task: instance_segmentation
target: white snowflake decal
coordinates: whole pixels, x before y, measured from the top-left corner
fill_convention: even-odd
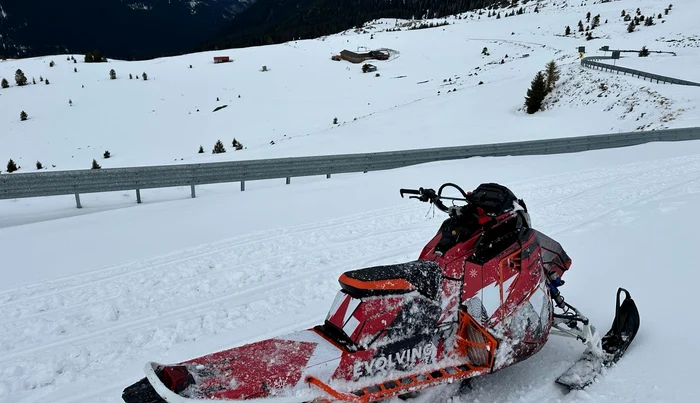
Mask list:
[[[469,273],[470,277],[474,278],[475,277],[479,274],[478,273],[476,269],[472,268]]]

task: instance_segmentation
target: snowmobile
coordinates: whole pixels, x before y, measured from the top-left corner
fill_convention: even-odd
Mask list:
[[[489,374],[529,358],[543,347],[551,334],[573,337],[586,345],[582,358],[554,381],[568,389],[584,388],[625,353],[639,329],[639,314],[635,303],[626,289],[618,288],[616,309],[612,327],[602,338],[588,319],[565,300],[559,289],[564,283],[563,276],[570,268],[572,261],[559,243],[533,228],[525,203],[504,186],[494,183],[485,183],[468,193],[455,184],[445,183],[438,189],[400,189],[400,194],[426,202],[449,215],[415,261],[346,271],[339,278],[340,288],[322,324],[282,336],[251,343],[173,364],[149,362],[145,365],[145,377],[124,389],[122,396],[125,403],[246,402],[274,403],[301,402],[373,402],[397,396],[406,400],[426,388],[453,382],[468,383],[471,378]],[[456,188],[459,197],[443,196],[446,188]]]

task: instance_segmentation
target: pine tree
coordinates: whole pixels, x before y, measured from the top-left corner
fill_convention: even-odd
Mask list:
[[[50,83],[47,77],[44,81],[46,85],[49,85]]]
[[[553,59],[545,65],[546,81],[546,85],[547,93],[551,92],[555,84],[560,78],[560,73],[557,65]]]
[[[131,73],[129,75],[129,79],[133,79],[133,77]]]
[[[591,13],[589,12],[587,12],[586,17],[587,22],[590,22],[591,17]]]
[[[221,153],[225,153],[226,151],[222,142],[220,141],[222,140],[217,140],[213,149],[212,153],[215,154]]]
[[[203,146],[200,145],[198,152],[199,153],[204,153],[204,151]]]
[[[55,64],[54,61],[51,61],[49,65],[50,67],[54,67]]]
[[[621,13],[621,17],[625,17],[626,15],[626,13],[624,9],[623,9]]]
[[[36,165],[37,170],[41,170],[43,167],[42,163],[39,160],[38,162],[37,160]]]
[[[26,121],[28,118],[28,116],[26,112],[25,111],[21,111],[20,116],[21,121]]]
[[[148,77],[146,73],[144,72],[143,71],[142,77],[144,81],[148,79],[146,78]]]
[[[593,39],[592,33],[590,31],[588,32],[587,32],[586,36],[586,40],[589,41]]]
[[[10,159],[7,164],[7,169],[8,173],[11,173],[19,169],[19,168],[16,164],[12,159]]]
[[[234,137],[232,144],[232,145],[235,149],[236,150],[241,150],[243,147],[242,143],[241,143],[235,138]]]
[[[101,169],[101,167],[97,162],[95,159],[93,159],[91,169]]]
[[[528,89],[525,103],[526,109],[528,114],[533,114],[541,109],[542,103],[547,93],[547,84],[544,76],[541,71],[536,74],[534,79],[532,80],[530,89]]]
[[[592,28],[594,28],[600,25],[600,16],[599,14],[593,17],[592,25]]]
[[[629,26],[628,24],[627,32],[630,33],[634,31],[635,29],[635,24],[634,22],[630,22]]]
[[[643,46],[639,53],[639,57],[645,57],[649,56],[649,50],[645,47],[647,46]]]
[[[7,79],[3,78],[0,85],[3,89],[9,88],[9,81],[8,83]]]
[[[581,20],[579,20],[578,25],[578,30],[579,32],[583,32],[584,31],[584,27],[583,24]]]
[[[565,31],[565,36],[567,36],[571,34],[571,30],[570,26],[566,26]]]
[[[114,69],[111,69],[109,73],[110,79],[112,80],[116,79],[116,73]]]
[[[17,69],[15,75],[15,80],[18,86],[23,86],[27,84],[27,79],[21,69]]]
[[[103,158],[107,159],[111,157],[111,153],[108,150],[103,153]]]

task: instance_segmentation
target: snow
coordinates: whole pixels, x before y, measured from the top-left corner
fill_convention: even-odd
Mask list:
[[[663,23],[628,34],[618,12],[625,5],[662,12],[661,2],[648,0],[636,3],[625,1],[559,9],[547,7],[540,12],[505,18],[449,20],[453,25],[431,29],[382,32],[393,25],[380,24],[364,33],[347,32],[316,40],[296,41],[278,45],[208,52],[136,62],[112,60],[105,64],[85,64],[82,55],[74,55],[78,64],[66,60],[68,54],[0,62],[0,75],[13,85],[1,92],[0,120],[6,130],[0,160],[14,159],[22,168],[19,172],[33,171],[38,159],[47,170],[88,169],[94,157],[104,167],[184,163],[420,148],[607,133],[613,131],[692,126],[698,121],[698,89],[650,83],[584,69],[578,60],[577,45],[587,45],[588,54],[603,54],[595,50],[603,45],[638,48],[654,39],[693,30],[696,20],[687,10],[693,2],[677,3]],[[553,58],[561,65],[562,81],[548,103],[548,113],[526,117],[521,110],[527,88],[537,71]],[[360,46],[395,49],[399,57],[387,62],[376,61],[380,77],[361,73],[361,65],[330,60],[343,49],[356,50]],[[581,35],[563,37],[564,25],[575,25],[588,9],[610,20],[594,30],[600,35],[619,38],[585,41]],[[22,88],[14,86],[14,72],[19,68],[38,84]],[[695,48],[674,48],[661,41],[652,49],[678,51],[680,58],[693,53]],[[217,139],[221,139],[229,152],[212,156],[211,151]],[[230,55],[232,63],[213,64],[213,56]],[[599,83],[591,78],[605,82],[611,90],[599,98]],[[231,146],[234,137],[247,148],[236,153]],[[664,114],[656,110],[660,99],[668,100]],[[19,113],[25,109],[30,119],[21,123]],[[632,114],[626,100],[637,99]],[[117,80],[109,80],[110,68],[116,70]],[[101,159],[105,149],[113,156],[108,160]],[[39,81],[40,76],[51,80],[48,86]],[[480,55],[486,46],[491,56]],[[583,123],[580,116],[595,116]],[[216,106],[229,106],[214,113]],[[206,153],[196,153],[201,144]],[[140,78],[145,71],[149,80]],[[270,71],[260,71],[265,64]]]
[[[336,297],[338,276],[349,269],[414,260],[445,217],[424,204],[399,197],[398,188],[436,187],[451,181],[471,190],[484,181],[503,183],[526,201],[535,227],[560,242],[574,261],[561,292],[604,333],[612,322],[617,286],[628,288],[641,311],[641,331],[623,359],[587,390],[565,394],[553,382],[585,349],[575,340],[553,338],[533,358],[473,381],[474,389],[455,396],[455,385],[435,388],[415,398],[416,403],[486,401],[565,402],[695,401],[694,372],[700,353],[696,340],[700,328],[689,316],[698,279],[693,248],[700,240],[696,207],[700,201],[700,140],[559,155],[487,158],[433,163],[388,171],[301,178],[249,182],[242,193],[237,183],[197,186],[197,199],[189,198],[189,188],[142,190],[143,203],[137,206],[133,191],[80,195],[84,209],[75,209],[73,196],[0,201],[0,238],[3,280],[0,284],[0,403],[118,403],[123,388],[141,378],[146,361],[173,362],[320,324]],[[211,52],[140,62],[112,61],[108,64],[67,63],[65,55],[0,62],[0,74],[11,82],[18,67],[39,84],[0,90],[1,158],[18,160],[23,172],[31,172],[37,158],[51,170],[87,168],[94,157],[105,167],[263,158],[470,144],[697,125],[698,88],[664,85],[580,67],[575,47],[585,45],[591,55],[600,46],[678,51],[678,56],[624,57],[618,64],[693,81],[698,48],[653,40],[676,37],[695,28],[695,2],[678,0],[663,23],[627,34],[619,15],[621,8],[663,11],[664,1],[623,1],[582,6],[576,1],[511,18],[454,20],[454,25],[422,30],[379,32],[394,25],[394,19],[376,21],[370,34],[347,32],[319,39],[266,47]],[[552,58],[561,63],[562,76],[544,111],[530,117],[518,110],[534,73]],[[339,50],[374,45],[402,52],[391,62],[378,62],[380,77],[360,73],[360,66],[329,60]],[[610,20],[593,31],[611,38],[591,41],[561,37],[565,25],[575,26],[588,10]],[[214,156],[208,151],[220,136],[229,152]],[[235,62],[213,65],[212,55],[229,54]],[[238,152],[229,147],[234,136],[248,148]],[[127,79],[147,70],[149,81]],[[21,123],[17,115],[24,108],[31,118]],[[118,80],[109,81],[109,68],[117,70]],[[487,64],[509,54],[505,64]],[[39,82],[39,74],[52,80],[49,86]],[[100,158],[106,148],[114,157]],[[230,107],[212,113],[220,103]],[[492,56],[481,57],[485,45]],[[207,153],[195,153],[201,143]]]

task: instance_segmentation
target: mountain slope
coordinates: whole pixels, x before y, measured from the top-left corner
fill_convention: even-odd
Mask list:
[[[498,19],[471,12],[447,19],[450,25],[430,29],[404,30],[405,20],[382,19],[363,26],[362,32],[348,31],[317,39],[133,62],[113,60],[104,64],[66,61],[66,56],[0,61],[0,77],[9,80],[10,88],[0,90],[0,124],[3,128],[0,167],[3,172],[10,157],[22,167],[17,173],[34,172],[37,160],[48,170],[85,169],[96,158],[104,168],[126,166],[205,162],[464,145],[697,125],[699,93],[696,88],[651,83],[642,79],[582,68],[576,47],[586,46],[590,55],[603,45],[628,49],[674,50],[677,56],[653,54],[645,59],[629,53],[615,63],[625,66],[628,61],[646,64],[651,72],[665,73],[657,65],[694,66],[700,58],[696,48],[679,45],[696,43],[678,33],[691,32],[696,25],[694,2],[679,0],[662,22],[628,33],[620,9],[657,14],[667,5],[654,0],[635,3],[626,1],[558,9],[550,6],[535,14],[532,1],[523,15]],[[545,101],[545,110],[529,116],[521,109],[533,76],[552,59],[561,67],[561,79]],[[344,49],[355,50],[362,47],[395,49],[398,57],[385,61],[373,61],[380,75],[362,73],[361,65],[330,59]],[[589,12],[601,15],[602,24],[593,31],[599,39],[586,42],[582,32],[563,37],[564,26],[575,26]],[[18,88],[13,80],[17,69],[38,83]],[[676,72],[680,79],[697,80],[693,69]],[[219,138],[228,150],[223,154],[210,153]],[[213,64],[213,56],[229,55],[233,63]],[[244,145],[244,150],[234,151],[231,144],[234,137]],[[20,111],[28,113],[28,121],[20,121]],[[116,71],[116,80],[109,79],[110,68]],[[40,77],[50,79],[50,86],[40,82]],[[112,158],[101,157],[109,149]],[[149,80],[140,78],[145,71]]]
[[[0,35],[3,44],[0,54],[9,57],[23,57],[62,53],[82,53],[99,48],[107,57],[127,60],[149,58],[188,52],[198,43],[211,35],[239,12],[246,8],[253,0],[75,0],[68,2],[58,2],[50,0],[0,0]]]
[[[313,38],[333,33],[361,25],[368,21],[379,18],[438,18],[478,8],[482,8],[496,4],[510,4],[505,0],[405,0],[401,1],[383,0],[357,0],[353,1],[335,0],[258,0],[206,43],[200,49],[216,49],[262,45],[284,42],[296,38]]]

